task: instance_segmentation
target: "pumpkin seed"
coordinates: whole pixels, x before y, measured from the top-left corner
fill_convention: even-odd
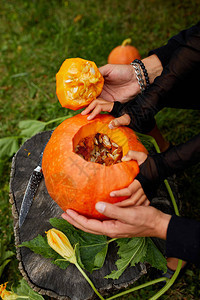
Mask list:
[[[114,156],[118,153],[118,149],[115,149],[112,153],[113,157]]]
[[[95,71],[93,67],[92,68],[91,66],[90,71],[93,75],[95,75]]]
[[[107,166],[108,166],[121,162],[122,154],[122,148],[115,143],[112,142],[109,137],[105,134],[103,134],[97,133],[97,134],[86,137],[79,141],[79,144],[76,146],[75,151],[79,156],[88,161],[101,164]]]
[[[119,147],[116,143],[112,142],[112,145],[117,148]]]
[[[101,135],[99,135],[99,142],[102,143],[103,141],[101,137]]]
[[[102,139],[103,141],[104,146],[105,144],[105,147],[111,148],[111,144],[107,135],[104,135]]]
[[[107,156],[113,159],[114,160],[115,160],[114,156],[112,154],[108,153]]]
[[[74,87],[73,89],[73,93],[76,93],[78,91],[78,87]]]

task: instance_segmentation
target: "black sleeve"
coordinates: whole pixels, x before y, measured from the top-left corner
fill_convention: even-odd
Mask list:
[[[183,99],[190,104],[194,102],[196,108],[200,108],[200,101],[197,101],[197,95],[199,95],[199,88],[197,84],[189,84],[188,79],[190,79],[190,83],[195,82],[199,78],[200,64],[200,22],[183,46],[178,47],[171,58],[169,63],[163,70],[162,74],[156,78],[151,86],[146,91],[127,103],[122,104],[116,101],[111,112],[115,117],[125,114],[129,114],[131,121],[129,127],[139,132],[146,133],[154,129],[150,127],[156,113],[166,106],[169,100],[173,97],[178,104],[178,107],[186,108],[186,106],[183,102]],[[186,89],[191,95],[189,99],[185,99],[182,90]]]
[[[175,257],[189,262],[196,263],[200,264],[200,222],[193,220],[173,215],[169,223],[167,232],[166,249],[166,257]]]
[[[160,183],[162,181],[171,175],[186,168],[199,162],[200,160],[200,133],[187,142],[174,147],[172,147],[168,150],[162,153],[148,156],[144,163],[140,165],[140,173],[135,177],[141,184],[143,189],[149,200],[155,195],[156,189]]]
[[[198,30],[199,22],[197,24],[188,29],[182,31],[178,34],[174,36],[169,40],[167,44],[161,47],[150,51],[149,54],[150,55],[156,54],[161,62],[163,67],[164,67],[168,64],[170,60],[173,55],[174,51],[175,51],[180,47],[184,46],[191,35],[197,30]]]

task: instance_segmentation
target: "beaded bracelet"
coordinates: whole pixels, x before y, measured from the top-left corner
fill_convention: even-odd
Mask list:
[[[145,66],[141,60],[137,59],[136,59],[130,64],[136,63],[140,65],[142,69],[145,79],[146,83],[146,88],[148,88],[150,84],[149,79],[148,73],[145,67]]]
[[[145,87],[144,80],[143,80],[140,68],[140,65],[137,63],[132,62],[131,65],[134,67],[137,80],[138,80],[138,83],[140,87],[142,93],[145,89]]]

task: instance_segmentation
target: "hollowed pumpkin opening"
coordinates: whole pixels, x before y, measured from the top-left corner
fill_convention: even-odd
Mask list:
[[[108,128],[108,126],[100,122],[95,123],[97,124],[88,124],[82,127],[77,133],[74,137],[73,142],[73,151],[78,155],[87,161],[104,165],[105,166],[110,166],[114,164],[120,163],[123,156],[127,153],[128,149],[128,141],[126,136],[119,130],[114,132]]]

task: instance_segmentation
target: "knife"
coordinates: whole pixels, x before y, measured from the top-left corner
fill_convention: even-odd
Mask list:
[[[38,166],[34,169],[31,175],[27,186],[25,192],[22,202],[20,210],[19,221],[19,227],[20,229],[25,220],[33,201],[39,185],[43,177],[42,168],[42,161],[43,153],[47,143],[46,142],[40,155]],[[51,136],[50,136],[47,142],[48,142]],[[51,133],[52,134],[53,130]]]

